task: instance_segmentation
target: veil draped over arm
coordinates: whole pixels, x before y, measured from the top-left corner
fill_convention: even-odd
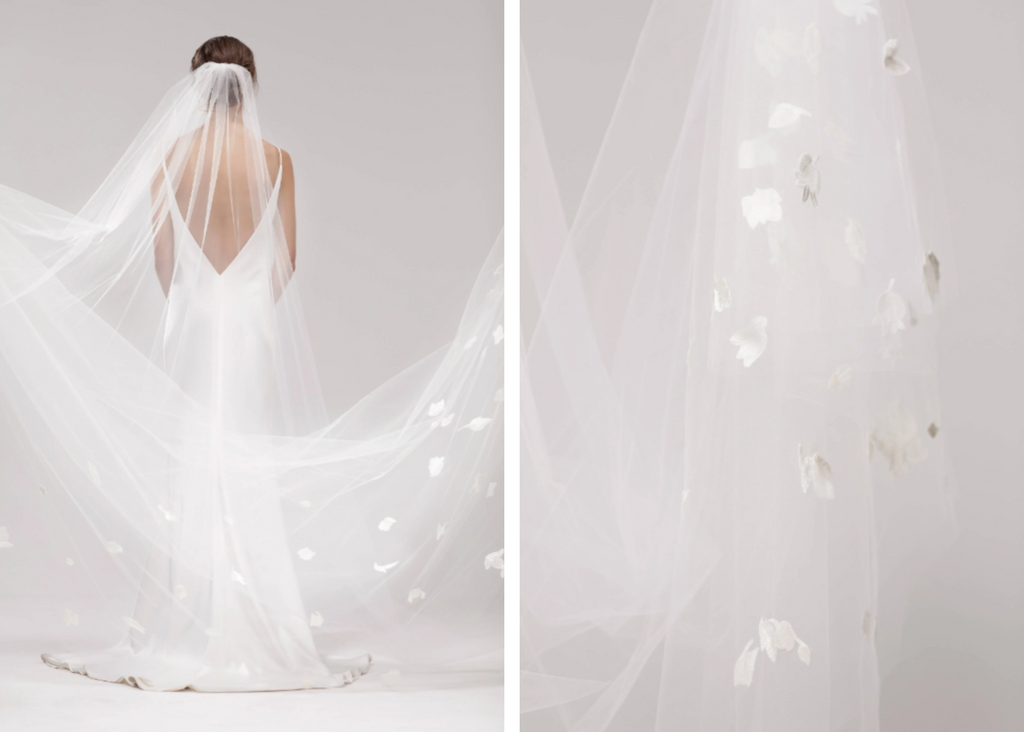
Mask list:
[[[687,730],[878,729],[880,674],[895,661],[910,583],[955,529],[936,374],[936,314],[953,291],[953,261],[912,36],[900,0],[715,0],[696,70],[687,67],[685,24],[694,12],[683,0],[654,0],[579,210],[568,226],[562,213],[532,90],[523,83],[523,200],[524,314],[522,516],[523,730]]]

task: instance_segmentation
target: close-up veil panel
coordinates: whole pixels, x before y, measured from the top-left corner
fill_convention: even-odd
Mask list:
[[[654,0],[579,208],[567,226],[544,143],[543,116],[523,70],[523,260],[524,302],[522,548],[522,685],[524,730],[878,730],[880,675],[898,659],[905,604],[914,581],[955,534],[954,491],[938,397],[936,334],[942,308],[955,293],[953,256],[918,61],[902,2],[861,0],[715,0],[695,68],[688,47],[694,6],[677,0]]]
[[[453,343],[403,370],[338,417],[327,415],[295,280],[295,225],[290,158],[261,135],[252,77],[241,65],[209,62],[172,87],[105,181],[78,214],[70,214],[9,188],[0,187],[0,411],[5,439],[0,451],[4,593],[16,609],[53,631],[46,662],[97,678],[153,689],[268,690],[344,686],[375,664],[378,669],[500,669],[502,593],[502,242],[498,238],[475,280]]]

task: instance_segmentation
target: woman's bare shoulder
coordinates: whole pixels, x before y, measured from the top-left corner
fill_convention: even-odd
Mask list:
[[[263,140],[263,145],[269,169],[276,169],[279,164],[284,166],[286,173],[291,167],[291,157],[288,152],[270,142]]]

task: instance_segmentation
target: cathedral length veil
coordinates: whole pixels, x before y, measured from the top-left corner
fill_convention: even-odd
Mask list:
[[[342,686],[366,670],[371,652],[380,669],[500,669],[502,592],[501,364],[503,295],[500,239],[477,278],[453,343],[391,379],[335,420],[327,418],[289,259],[287,225],[277,209],[283,155],[262,139],[250,73],[237,65],[206,63],[172,88],[109,176],[77,216],[10,189],[0,186],[0,380],[3,427],[0,549],[4,595],[25,605],[49,630],[46,662],[100,678],[155,689],[242,690]]]
[[[955,531],[952,486],[937,395],[936,314],[952,292],[952,255],[914,46],[901,0],[715,0],[695,71],[688,64],[688,32],[697,5],[679,0],[654,0],[580,209],[567,225],[546,154],[541,116],[523,71],[523,234],[522,697],[524,730],[878,730],[880,678],[895,661],[911,583]]]

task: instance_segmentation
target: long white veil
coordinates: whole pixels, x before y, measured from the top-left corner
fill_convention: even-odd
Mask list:
[[[0,408],[9,439],[0,452],[0,556],[3,594],[37,608],[54,632],[51,653],[126,642],[155,654],[154,646],[200,657],[212,638],[232,636],[230,606],[256,624],[291,615],[312,631],[321,655],[366,651],[408,667],[500,665],[502,582],[501,366],[503,301],[500,238],[481,269],[453,343],[397,375],[335,420],[326,415],[291,266],[289,220],[278,208],[285,157],[261,136],[252,79],[239,65],[207,63],[173,86],[107,179],[76,216],[0,186]],[[260,579],[295,575],[301,603],[277,584]],[[252,322],[259,327],[240,330],[230,324]]]
[[[523,94],[523,202],[524,310],[522,518],[523,730],[877,730],[880,674],[895,659],[910,582],[955,527],[936,379],[936,309],[952,293],[952,259],[912,38],[900,0],[715,0],[696,71],[686,68],[685,28],[691,6],[682,0],[654,1],[578,213],[567,226],[546,155],[541,118],[527,82]]]

